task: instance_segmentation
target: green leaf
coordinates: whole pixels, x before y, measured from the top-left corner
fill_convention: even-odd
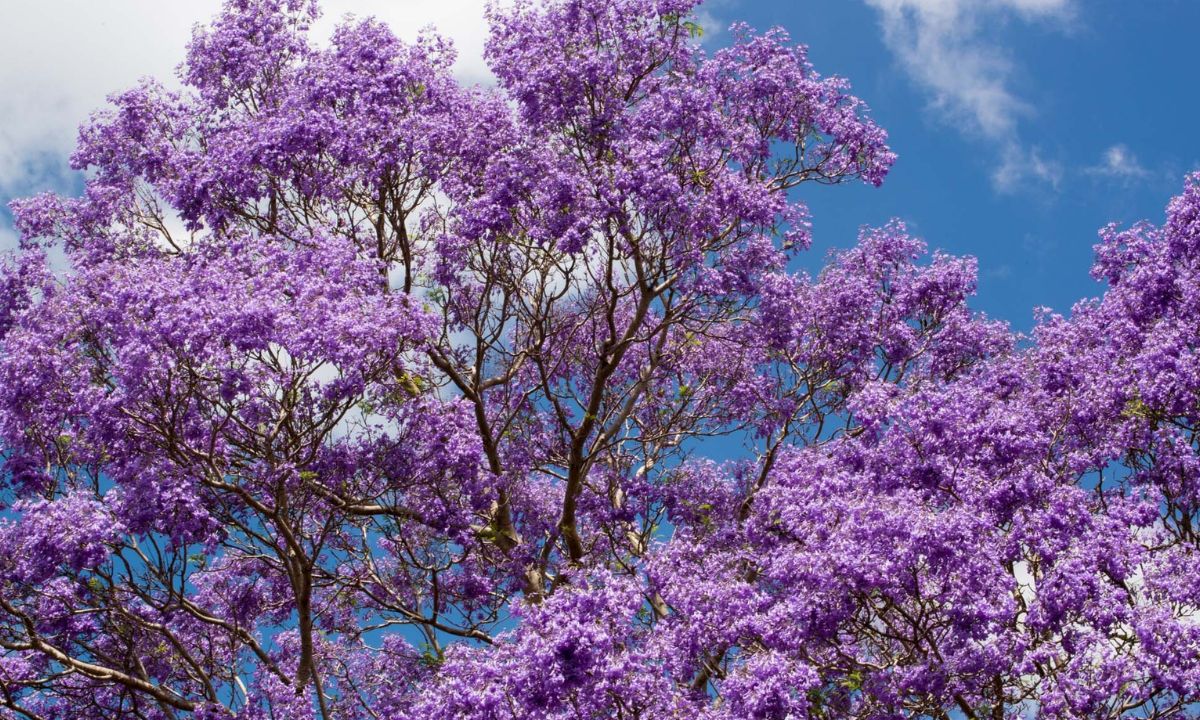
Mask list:
[[[840,685],[845,688],[852,691],[857,691],[861,689],[865,678],[863,673],[857,669],[849,673],[844,679],[839,682]]]

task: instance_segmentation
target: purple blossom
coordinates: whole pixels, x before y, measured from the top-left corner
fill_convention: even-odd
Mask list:
[[[1200,174],[1169,204],[1164,224],[1102,229],[1093,274],[1108,285],[1066,317],[1045,315],[1028,339],[969,309],[977,263],[929,251],[900,221],[866,230],[813,278],[788,267],[812,240],[808,210],[792,191],[800,185],[882,181],[896,156],[844,79],[821,77],[783,31],[734,27],[729,48],[701,48],[695,0],[527,0],[491,9],[487,55],[499,87],[464,88],[451,76],[454,48],[432,32],[406,44],[375,20],[343,22],[325,47],[306,35],[319,10],[308,0],[229,0],[214,23],[195,30],[174,92],[151,80],[118,95],[82,129],[73,164],[89,173],[81,198],[40,195],[13,204],[22,249],[0,265],[0,717],[244,720],[507,719],[1192,718],[1200,704],[1200,356]],[[65,250],[70,269],[50,272],[47,249]]]

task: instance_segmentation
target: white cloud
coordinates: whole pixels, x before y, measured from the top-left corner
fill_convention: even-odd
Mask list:
[[[92,111],[102,106],[107,94],[133,85],[143,75],[169,77],[180,59],[193,22],[213,14],[219,6],[215,0],[190,0],[186,3],[149,0],[122,0],[100,3],[89,0],[47,0],[13,4],[5,10],[5,22],[0,25],[0,42],[5,58],[0,67],[0,190],[0,197],[63,184],[67,180],[65,157],[74,145],[77,128]]]
[[[171,82],[195,23],[205,23],[221,9],[219,0],[43,0],[8,4],[0,28],[0,44],[4,58],[0,65],[0,205],[12,197],[48,189],[68,190],[73,182],[66,160],[75,143],[78,128],[91,112],[102,107],[108,94],[133,86],[141,76],[151,76]],[[481,56],[487,28],[483,16],[484,0],[323,0],[325,16],[314,30],[322,40],[345,13],[378,17],[403,38],[412,40],[420,29],[432,24],[455,41],[460,53],[456,72],[466,81],[486,81],[489,76]]]
[[[458,53],[455,72],[464,82],[491,82],[491,75],[483,60],[483,49],[489,29],[484,18],[485,0],[321,0],[324,15],[314,30],[323,39],[346,14],[362,17],[373,16],[387,24],[398,37],[407,40],[414,40],[421,29],[432,26],[441,34],[454,40]]]
[[[18,239],[16,233],[12,230],[0,224],[0,253],[15,250],[18,246]]]
[[[1146,178],[1151,175],[1150,171],[1141,164],[1135,154],[1125,144],[1116,144],[1106,149],[1099,164],[1085,169],[1089,174],[1123,180],[1130,180]]]
[[[1057,190],[1061,183],[1064,173],[1064,168],[1060,162],[1044,157],[1040,149],[1036,147],[1026,148],[1014,141],[1008,141],[1000,151],[999,164],[992,174],[993,187],[1002,192],[1013,192],[1026,185],[1032,180]]]
[[[1056,184],[1062,170],[1042,158],[1036,150],[1022,151],[1018,120],[1033,110],[1012,88],[1013,62],[1004,48],[987,39],[986,28],[1013,16],[1025,21],[1056,19],[1062,21],[1070,17],[1074,0],[864,0],[879,12],[885,41],[910,77],[932,95],[933,108],[946,115],[947,120],[995,144],[1000,156],[1000,166],[992,176],[999,190],[1012,190],[1022,179],[1033,178]]]

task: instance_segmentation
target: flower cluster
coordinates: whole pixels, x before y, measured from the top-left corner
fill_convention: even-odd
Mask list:
[[[1107,289],[1065,317],[1046,314],[1028,339],[969,309],[976,263],[932,252],[899,221],[864,232],[813,278],[789,267],[811,238],[800,186],[882,181],[896,156],[844,80],[819,76],[785,33],[734,26],[727,49],[704,49],[695,0],[522,0],[488,10],[494,89],[464,88],[452,77],[453,47],[430,32],[406,44],[375,20],[346,20],[323,47],[307,36],[319,9],[309,0],[228,0],[215,22],[194,32],[175,92],[151,80],[118,95],[83,128],[73,164],[89,173],[80,198],[43,195],[13,204],[22,250],[0,261],[0,718],[271,720],[454,720],[614,719],[1200,718],[1200,175],[1169,206],[1165,224],[1104,229],[1094,270]]]

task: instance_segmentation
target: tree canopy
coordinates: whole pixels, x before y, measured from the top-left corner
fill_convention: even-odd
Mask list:
[[[734,26],[728,48],[702,49],[693,0],[524,0],[491,10],[487,55],[497,86],[467,88],[452,76],[453,47],[432,32],[406,44],[375,20],[346,20],[325,45],[307,37],[318,8],[307,0],[228,0],[218,18],[193,33],[175,90],[151,80],[118,95],[82,129],[73,167],[88,172],[82,197],[44,195],[13,203],[22,248],[0,266],[0,718],[36,720],[801,719],[1200,718],[1200,175],[1190,178],[1159,226],[1103,229],[1093,271],[1104,293],[1061,316],[1046,314],[1028,338],[970,310],[975,261],[930,252],[900,221],[868,230],[812,277],[790,262],[810,245],[806,186],[882,182],[896,155],[844,80],[818,75],[785,33]]]

